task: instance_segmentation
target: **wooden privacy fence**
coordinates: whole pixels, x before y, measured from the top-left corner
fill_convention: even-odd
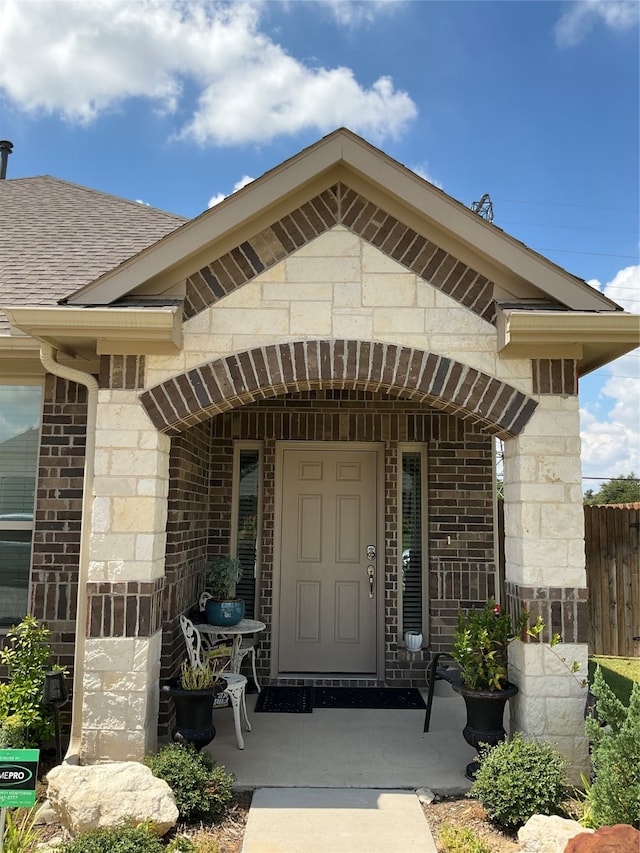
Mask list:
[[[589,592],[589,650],[591,654],[630,656],[640,656],[640,504],[619,505],[585,506],[585,533],[587,584]]]
[[[640,504],[584,506],[587,586],[589,593],[589,653],[630,657],[640,655]],[[498,553],[500,582],[504,584],[504,504],[498,501]]]

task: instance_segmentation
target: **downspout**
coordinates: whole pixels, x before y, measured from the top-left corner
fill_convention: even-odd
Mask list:
[[[95,446],[98,391],[98,383],[93,375],[61,364],[56,360],[57,352],[50,344],[42,342],[40,350],[40,360],[46,371],[56,376],[85,386],[87,390],[87,419],[80,542],[74,660],[71,732],[70,742],[64,761],[71,764],[79,764],[82,729],[83,684],[87,618],[88,613],[86,587],[88,579],[89,549],[95,468]]]

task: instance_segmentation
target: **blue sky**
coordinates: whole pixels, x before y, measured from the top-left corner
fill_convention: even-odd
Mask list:
[[[400,0],[215,3],[205,0],[0,0],[0,137],[14,142],[7,177],[48,174],[190,217],[341,125],[349,127],[468,206],[487,192],[493,200],[495,224],[606,293],[628,310],[640,314],[639,205],[640,5],[634,0],[534,0],[405,2]],[[640,355],[637,351],[581,380],[583,472],[586,478],[606,478],[640,471]],[[597,480],[585,478],[585,487],[597,487]]]

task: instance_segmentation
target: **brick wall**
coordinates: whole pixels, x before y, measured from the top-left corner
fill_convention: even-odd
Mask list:
[[[187,612],[197,600],[203,586],[203,568],[206,560],[209,519],[209,503],[211,459],[210,422],[196,426],[172,440],[170,459],[167,534],[163,612],[163,636],[161,670],[161,679],[167,679],[176,675],[185,654],[184,642],[178,620],[179,614]],[[172,713],[171,701],[161,699],[159,722],[159,736],[167,736],[170,728]]]
[[[82,386],[47,374],[44,395],[42,427],[38,472],[31,595],[31,613],[51,630],[51,643],[57,662],[73,670],[78,575],[87,418],[86,389]]]

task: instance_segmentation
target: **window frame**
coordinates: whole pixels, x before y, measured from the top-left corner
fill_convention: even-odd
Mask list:
[[[421,541],[422,555],[421,578],[421,603],[422,611],[421,630],[423,637],[423,646],[428,645],[430,636],[429,590],[428,509],[428,447],[426,443],[410,442],[399,442],[397,446],[397,474],[397,493],[398,497],[397,510],[397,539],[398,617],[399,643],[404,647],[404,631],[403,618],[404,606],[402,584],[402,574],[403,570],[402,557],[403,549],[402,544],[403,454],[420,455],[421,487],[420,491],[421,499]]]
[[[233,445],[232,482],[230,532],[230,554],[236,559],[238,555],[238,526],[240,507],[240,458],[243,451],[249,450],[258,452],[258,478],[257,501],[256,536],[255,574],[254,583],[254,619],[259,617],[259,597],[258,593],[260,581],[262,560],[263,497],[264,475],[264,442],[253,440],[235,440]]]
[[[30,531],[31,535],[28,564],[26,611],[23,615],[16,614],[14,622],[18,622],[30,612],[31,593],[33,569],[34,538],[36,523],[36,516],[38,497],[39,474],[43,419],[45,384],[42,379],[31,379],[26,376],[7,377],[3,376],[0,380],[0,386],[4,388],[17,387],[27,387],[40,388],[40,398],[37,425],[36,454],[34,470],[34,487],[33,502],[31,514],[31,520],[3,520],[0,516],[0,531],[8,531],[13,532]],[[6,625],[0,625],[0,636],[4,635],[10,628]],[[27,514],[15,512],[15,516]]]

